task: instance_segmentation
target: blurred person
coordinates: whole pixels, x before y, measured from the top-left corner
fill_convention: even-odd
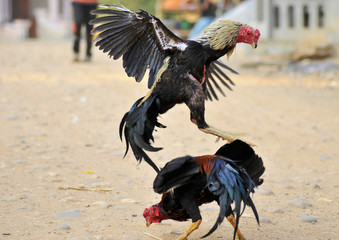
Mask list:
[[[191,31],[188,37],[188,39],[194,39],[198,37],[203,29],[209,25],[215,18],[216,14],[217,5],[210,0],[201,0],[199,1],[200,15],[200,19],[196,22]]]
[[[198,38],[200,35],[203,29],[207,27],[208,25],[214,21],[217,15],[217,11],[219,10],[219,14],[218,16],[224,11],[227,6],[229,1],[227,0],[199,0],[199,2],[198,6],[200,9],[200,18],[195,24],[191,30],[190,35],[189,33],[188,39],[192,40]]]
[[[86,38],[87,44],[85,61],[90,61],[92,56],[91,54],[92,38],[91,33],[92,27],[88,22],[93,19],[94,19],[94,16],[90,14],[90,10],[91,11],[96,9],[98,4],[98,0],[72,0],[73,12],[74,20],[73,25],[74,41],[73,45],[74,57],[74,61],[79,61],[79,55],[81,35],[81,28],[84,24],[86,27]]]

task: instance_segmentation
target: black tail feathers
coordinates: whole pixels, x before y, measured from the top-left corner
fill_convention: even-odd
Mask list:
[[[254,183],[258,186],[263,183],[263,179],[260,178],[265,170],[262,159],[254,152],[253,148],[246,143],[240,140],[236,140],[231,143],[226,144],[219,148],[215,155],[217,155],[232,159],[235,164],[240,167],[244,168],[251,178]]]
[[[125,157],[128,151],[130,146],[137,160],[141,162],[143,158],[158,174],[159,170],[155,164],[144,151],[145,150],[153,152],[161,150],[163,148],[157,148],[150,145],[150,140],[154,141],[153,135],[152,135],[155,127],[163,128],[167,127],[157,121],[159,105],[154,95],[150,95],[144,102],[142,102],[144,98],[141,98],[136,101],[130,110],[123,117],[120,124],[119,131],[120,138],[122,141],[122,136],[125,135],[126,147],[126,151],[124,157]]]

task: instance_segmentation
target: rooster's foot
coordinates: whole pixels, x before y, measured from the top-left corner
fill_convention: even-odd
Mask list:
[[[192,232],[198,228],[201,223],[202,220],[201,219],[197,221],[192,223],[188,229],[180,236],[179,237],[177,240],[187,240],[187,238]]]

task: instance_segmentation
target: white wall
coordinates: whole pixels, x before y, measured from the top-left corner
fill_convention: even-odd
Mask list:
[[[222,17],[236,20],[250,25],[261,30],[261,39],[279,40],[286,41],[303,41],[307,40],[314,41],[330,41],[339,42],[339,16],[338,12],[339,0],[248,0],[237,6],[233,9],[225,13]],[[318,27],[318,7],[320,3],[323,7],[325,15],[325,25],[322,29]],[[309,14],[309,27],[305,28],[303,25],[303,8],[306,4],[308,6]],[[294,11],[294,27],[288,27],[288,7],[293,5]],[[273,6],[279,6],[279,20],[280,26],[277,28],[273,26],[274,21]],[[263,16],[259,16],[260,11]],[[257,9],[261,6],[261,10]]]

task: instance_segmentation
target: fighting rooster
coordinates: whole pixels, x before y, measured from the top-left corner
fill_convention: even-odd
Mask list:
[[[215,135],[231,142],[236,139],[232,135],[217,129],[206,123],[204,114],[205,110],[205,99],[218,99],[214,87],[224,95],[220,83],[228,88],[233,83],[221,69],[227,69],[234,73],[237,73],[217,59],[226,54],[230,57],[235,48],[237,43],[247,43],[256,48],[260,33],[249,26],[235,21],[222,19],[212,24],[204,30],[203,36],[195,41],[183,40],[173,33],[157,18],[142,10],[136,13],[124,7],[112,5],[91,12],[100,16],[89,23],[96,26],[91,33],[95,36],[96,45],[114,59],[122,58],[124,68],[128,76],[133,77],[138,83],[142,80],[147,69],[149,69],[148,83],[149,93],[135,102],[130,111],[125,114],[121,121],[119,134],[121,139],[124,131],[126,143],[126,155],[130,145],[137,160],[145,159],[158,173],[159,171],[157,167],[144,151],[158,151],[163,148],[152,147],[149,140],[153,140],[153,132],[155,127],[164,128],[157,120],[158,115],[166,112],[178,103],[185,103],[190,110],[191,120],[203,132]]]
[[[182,240],[187,238],[189,234],[200,226],[202,219],[198,208],[201,204],[217,201],[220,207],[219,215],[214,225],[207,234],[202,237],[206,237],[213,233],[221,223],[225,216],[234,228],[234,240],[236,233],[241,240],[245,239],[238,228],[239,219],[247,204],[251,208],[259,224],[258,214],[249,193],[253,193],[255,187],[263,183],[261,176],[265,170],[262,159],[256,155],[252,148],[246,143],[240,140],[236,140],[231,143],[226,144],[217,151],[215,155],[208,155],[196,157],[187,156],[175,159],[167,163],[157,176],[153,186],[155,192],[162,193],[162,200],[157,204],[145,209],[143,215],[146,220],[147,227],[152,223],[158,223],[166,219],[171,219],[179,221],[185,221],[191,218],[192,222],[191,226],[178,238]],[[231,205],[234,201],[234,209],[232,210]],[[241,211],[241,203],[243,203],[243,208]]]

